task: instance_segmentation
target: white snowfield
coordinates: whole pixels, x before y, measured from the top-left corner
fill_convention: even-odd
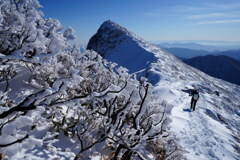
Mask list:
[[[211,77],[204,73],[185,64],[174,56],[159,48],[147,42],[115,23],[110,21],[106,21],[102,25],[95,36],[89,41],[88,48],[100,53],[107,59],[127,68],[132,73],[136,73],[140,76],[146,76],[151,83],[155,86],[153,92],[159,97],[159,101],[165,100],[173,107],[169,116],[172,121],[170,124],[169,131],[174,133],[176,141],[186,151],[185,155],[187,159],[192,160],[239,160],[240,154],[240,86],[235,85],[222,80]],[[200,99],[198,100],[195,112],[189,111],[191,98],[189,95],[190,89],[197,89],[200,95]],[[102,42],[109,42],[107,43],[100,43]]]

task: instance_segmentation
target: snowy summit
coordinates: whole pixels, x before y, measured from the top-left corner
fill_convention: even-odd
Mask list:
[[[91,49],[97,52],[107,59],[111,61],[115,62],[122,66],[126,67],[130,72],[131,73],[139,71],[145,69],[150,63],[151,62],[155,60],[156,58],[152,52],[148,52],[143,48],[138,46],[145,45],[146,45],[146,42],[132,33],[130,32],[125,28],[109,20],[103,23],[96,34],[91,38],[88,44],[87,49]]]
[[[186,152],[186,157],[191,160],[195,159],[204,160],[208,159],[231,160],[237,160],[239,156],[240,142],[239,144],[240,126],[240,87],[216,78],[211,77],[204,73],[187,65],[174,56],[142,39],[130,32],[125,28],[111,21],[106,21],[101,26],[98,31],[90,40],[88,44],[88,48],[100,53],[104,58],[125,67],[131,72],[141,76],[145,76],[154,86],[153,93],[157,96],[159,101],[167,101],[172,107],[169,117],[172,121],[169,130],[174,133],[177,142]],[[189,92],[194,89],[198,90],[200,94],[200,98],[197,104],[195,112],[189,112],[191,97],[189,97]]]

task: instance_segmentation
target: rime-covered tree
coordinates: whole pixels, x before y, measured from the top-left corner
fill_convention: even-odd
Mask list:
[[[48,18],[43,18],[43,13],[37,9],[41,7],[37,0],[10,0],[6,1],[2,0],[0,2],[0,53],[7,55],[12,54],[20,55],[26,57],[32,57],[40,54],[53,53],[57,53],[65,48],[66,40],[74,38],[71,28],[64,30],[59,21],[54,19]]]

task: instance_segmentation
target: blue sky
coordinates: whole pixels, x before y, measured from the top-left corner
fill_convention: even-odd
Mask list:
[[[104,21],[110,19],[123,26],[146,40],[154,42],[167,41],[188,41],[193,40],[198,41],[202,40],[225,41],[240,41],[240,0],[40,0],[40,4],[44,7],[42,9],[46,17],[49,17],[59,19],[63,26],[69,26],[75,29],[78,43],[82,44],[86,44],[90,38]]]

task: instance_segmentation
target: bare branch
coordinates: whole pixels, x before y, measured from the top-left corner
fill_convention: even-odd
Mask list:
[[[8,119],[5,123],[1,124],[0,131],[0,135],[1,137],[3,127],[7,124],[11,122],[17,118],[18,117],[20,116],[17,114],[11,119]]]
[[[142,111],[143,105],[147,97],[149,85],[148,83],[145,88],[144,86],[145,90],[145,92],[143,97],[141,101],[140,107],[138,111],[134,117],[134,128],[137,129],[137,122],[136,122],[138,117]]]

